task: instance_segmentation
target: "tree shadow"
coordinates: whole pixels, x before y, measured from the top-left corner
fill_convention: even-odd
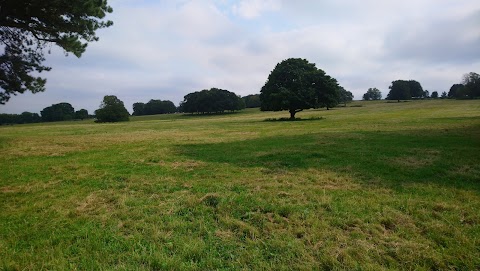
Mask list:
[[[432,183],[460,188],[480,190],[480,139],[471,136],[472,131],[467,128],[447,131],[418,130],[387,132],[362,132],[337,134],[325,133],[308,134],[295,136],[279,136],[221,143],[180,145],[176,147],[178,153],[191,159],[199,160],[211,163],[227,163],[240,167],[258,167],[274,170],[280,169],[290,171],[305,170],[310,168],[331,170],[341,174],[348,174],[353,176],[361,182],[370,183],[374,180],[392,188],[399,188],[402,184],[415,183]]]
[[[179,113],[182,114],[181,117],[186,118],[204,117],[215,116],[234,115],[243,113],[240,111],[233,111],[235,112],[227,111],[223,111],[225,112],[209,113]]]
[[[322,120],[325,118],[321,117],[311,117],[309,118],[304,119],[302,118],[292,118],[294,119],[288,118],[268,118],[263,121],[267,122],[288,122],[305,121],[311,121]]]

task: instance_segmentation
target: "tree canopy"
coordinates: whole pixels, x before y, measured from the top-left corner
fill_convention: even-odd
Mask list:
[[[20,114],[0,114],[0,125],[10,124],[17,124],[36,123],[41,122],[41,118],[38,113],[24,112]]]
[[[133,115],[137,116],[146,115],[165,114],[174,113],[178,110],[177,109],[173,102],[172,102],[168,100],[163,101],[161,100],[153,100],[153,99],[146,103],[146,104],[139,102],[133,104]]]
[[[197,92],[190,93],[184,96],[184,100],[185,101],[181,102],[179,110],[182,112],[187,113],[207,114],[216,113],[222,113],[226,111],[232,111],[240,110],[245,108],[245,104],[242,98],[238,96],[234,93],[227,90],[215,88],[207,89]]]
[[[51,69],[41,64],[45,60],[44,49],[50,49],[51,44],[57,45],[67,53],[72,53],[79,58],[84,53],[89,42],[97,41],[96,30],[111,26],[113,22],[103,20],[106,14],[112,12],[112,8],[107,4],[107,0],[66,0],[44,1],[16,0],[1,0],[0,5],[0,47],[4,50],[0,58],[0,87],[4,91],[0,91],[0,104],[5,104],[11,96],[28,91],[35,93],[45,90],[46,79],[40,78],[37,74]]]
[[[352,92],[346,90],[342,87],[339,87],[339,103],[343,103],[345,107],[347,102],[351,102],[353,100],[354,94],[353,96]]]
[[[409,100],[413,98],[421,98],[425,95],[422,87],[420,83],[414,80],[397,80],[392,82],[392,85],[389,87],[390,91],[387,96],[386,100]]]
[[[296,113],[309,108],[327,107],[327,109],[336,105],[339,99],[339,86],[336,80],[328,75],[321,69],[317,69],[313,63],[309,63],[306,59],[295,58],[291,58],[278,63],[270,74],[267,81],[261,90],[260,98],[262,111],[275,111],[288,110],[290,113],[290,118],[294,119]]]
[[[77,111],[75,111],[75,119],[83,120],[89,118],[89,115],[87,110],[85,109],[81,109]]]
[[[448,97],[451,98],[462,98],[465,94],[465,89],[464,91],[465,86],[462,84],[455,84],[453,85],[452,85],[448,93]]]
[[[463,80],[463,82],[462,82],[465,87],[467,97],[472,99],[478,97],[480,97],[480,75],[474,72],[470,72],[470,73],[464,75]]]
[[[48,107],[44,108],[41,112],[42,121],[47,122],[59,121],[72,120],[75,118],[75,111],[72,105],[68,103],[63,102],[63,103],[54,104]]]
[[[363,100],[369,101],[370,100],[381,100],[382,96],[382,95],[379,89],[375,88],[369,88],[365,94],[363,96]]]
[[[104,97],[99,109],[95,111],[96,118],[96,122],[110,122],[129,121],[129,114],[122,101],[113,95],[108,95]]]
[[[245,103],[245,107],[248,108],[256,108],[261,106],[260,95],[261,94],[251,94],[253,95],[248,95],[241,98],[243,99]]]

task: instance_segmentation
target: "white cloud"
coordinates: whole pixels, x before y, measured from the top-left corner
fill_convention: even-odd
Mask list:
[[[0,108],[0,112],[20,113],[25,110],[37,112],[53,103],[70,102],[76,109],[85,108],[92,112],[97,108],[105,94],[116,95],[124,101],[129,111],[134,102],[156,99],[169,99],[178,104],[187,93],[213,87],[225,88],[241,95],[258,93],[274,66],[283,59],[294,57],[305,58],[339,80],[340,84],[360,98],[369,87],[378,87],[386,97],[391,81],[399,79],[416,79],[428,90],[447,91],[451,85],[460,81],[463,74],[472,71],[480,72],[478,16],[480,4],[466,0],[446,0],[441,2],[430,0],[413,0],[397,2],[368,0],[357,2],[342,0],[309,1],[305,0],[251,1],[204,0],[186,1],[160,1],[116,0],[111,2],[114,12],[111,17],[115,26],[98,32],[101,41],[90,44],[82,58],[66,57],[56,49],[46,62],[54,69],[44,75],[48,78],[47,92],[33,95],[19,95]]]
[[[233,5],[232,10],[234,14],[238,15],[247,19],[250,19],[258,17],[264,12],[273,11],[278,10],[281,6],[279,1],[275,0],[240,0],[238,3]]]

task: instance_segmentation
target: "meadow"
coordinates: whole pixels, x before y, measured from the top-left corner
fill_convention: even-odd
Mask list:
[[[303,121],[264,121],[288,116],[288,112],[261,112],[256,108],[233,114],[202,116],[177,114],[135,117],[129,122],[99,125],[90,120],[0,127],[0,270],[399,270],[480,270],[480,100],[426,100],[395,103],[358,101],[331,110],[319,109],[297,113]]]

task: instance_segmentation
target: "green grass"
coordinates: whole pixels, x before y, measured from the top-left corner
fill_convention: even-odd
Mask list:
[[[436,270],[441,269],[480,270],[480,101],[428,100],[405,103],[357,102],[331,110],[309,110],[297,114],[303,121],[264,121],[288,117],[288,112],[261,112],[256,109],[249,109],[239,113],[214,116],[185,116],[180,114],[135,117],[128,123],[101,124],[85,121],[0,127],[0,270],[229,270],[233,269],[280,270]]]

